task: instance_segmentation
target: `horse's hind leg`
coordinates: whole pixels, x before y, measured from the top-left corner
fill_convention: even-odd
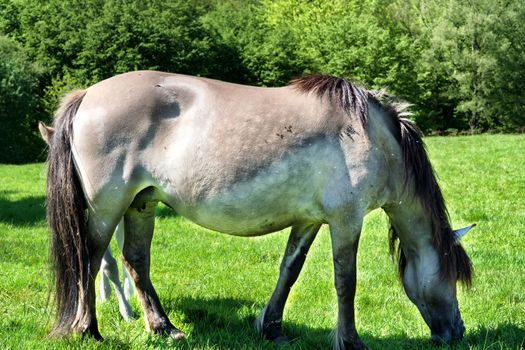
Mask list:
[[[108,255],[112,257],[109,245],[105,253],[102,260],[101,264],[100,292],[100,298],[101,302],[105,302],[109,298],[111,294],[111,289],[109,277],[109,272],[106,274],[107,266],[104,265],[110,265],[111,261]]]
[[[124,265],[122,268],[122,281],[124,292],[124,296],[126,301],[130,300],[134,293],[134,288],[131,280],[131,276]],[[117,242],[119,248],[121,252],[123,251],[124,237],[124,222],[123,218],[117,227],[115,234],[115,238]]]
[[[89,278],[88,289],[85,295],[84,303],[80,304],[77,313],[76,327],[83,337],[88,334],[93,336],[96,339],[102,339],[98,329],[98,324],[96,316],[96,303],[95,280],[100,268],[102,259],[110,242],[114,229],[117,225],[118,219],[109,217],[104,217],[98,214],[90,213],[87,224],[88,230],[87,244],[88,248],[90,265],[89,266]]]
[[[354,301],[356,289],[356,262],[358,246],[362,225],[362,216],[351,220],[351,216],[347,216],[343,220],[337,219],[329,223],[331,236],[334,266],[334,275],[336,292],[338,300],[338,322],[335,337],[334,347],[336,350],[351,349],[363,349],[367,348],[360,340],[355,327]]]
[[[311,224],[304,226],[293,226],[281,264],[280,268],[280,272],[277,284],[270,300],[261,313],[256,322],[257,330],[264,335],[267,339],[275,341],[278,343],[287,341],[287,339],[282,333],[281,323],[284,307],[291,288],[297,279],[306,258],[307,253],[321,225],[317,224]]]
[[[102,261],[101,265],[102,277],[108,279],[112,284],[119,303],[119,310],[124,319],[127,321],[131,320],[133,314],[131,306],[125,297],[120,281],[118,267],[117,262],[111,253],[111,249],[108,247]],[[102,292],[106,290],[106,285],[103,285],[101,289],[101,299],[103,302]],[[108,282],[101,278],[101,282]],[[110,290],[112,288],[107,288]]]
[[[180,339],[184,337],[184,333],[172,325],[161,305],[159,299],[150,279],[150,249],[154,227],[154,218],[157,202],[145,202],[135,201],[133,205],[127,211],[124,216],[125,226],[125,236],[123,248],[123,260],[134,281],[138,296],[141,301],[144,313],[147,329],[157,334],[168,334],[175,339]]]
[[[101,272],[102,270],[100,281],[100,298],[101,302],[105,302],[110,296],[112,290],[111,289],[109,277],[107,273],[104,271],[108,268],[104,265],[110,264],[109,259],[105,256],[107,256],[109,252],[110,256],[111,254],[109,246],[108,249],[105,254],[102,261],[101,266]]]

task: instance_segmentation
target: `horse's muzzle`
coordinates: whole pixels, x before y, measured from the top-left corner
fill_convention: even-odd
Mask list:
[[[446,329],[439,333],[432,333],[431,337],[432,343],[440,344],[444,343],[449,344],[454,340],[462,340],[464,335],[465,329],[464,323],[462,319],[458,317],[458,320],[452,328]]]

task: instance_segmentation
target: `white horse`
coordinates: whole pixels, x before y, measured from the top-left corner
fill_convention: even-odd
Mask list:
[[[123,260],[134,282],[144,313],[147,329],[179,339],[186,334],[173,325],[164,311],[150,278],[150,249],[154,228],[155,207],[161,201],[197,224],[221,232],[242,236],[261,235],[292,227],[275,290],[256,322],[257,329],[267,338],[279,342],[286,339],[281,327],[283,311],[290,289],[298,277],[309,248],[322,224],[329,224],[331,237],[338,308],[338,320],[334,345],[336,349],[364,349],[355,327],[356,255],[364,216],[373,209],[383,208],[391,222],[391,247],[399,239],[399,269],[407,295],[417,307],[429,327],[433,341],[449,341],[463,338],[464,328],[456,296],[456,281],[470,284],[472,273],[471,262],[451,227],[444,201],[418,130],[392,103],[343,79],[318,75],[300,78],[282,88],[259,88],[227,83],[209,79],[149,71],[119,75],[65,97],[54,121],[55,131],[48,158],[47,215],[51,231],[57,320],[52,334],[68,334],[75,331],[101,339],[96,316],[94,281],[116,226],[124,218]]]

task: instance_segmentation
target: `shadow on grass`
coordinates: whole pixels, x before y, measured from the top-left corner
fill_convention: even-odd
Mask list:
[[[275,349],[274,344],[261,338],[253,326],[255,319],[254,310],[261,310],[264,305],[241,299],[228,298],[201,299],[197,298],[184,298],[165,301],[166,311],[181,312],[185,321],[193,326],[185,343],[179,343],[177,348],[189,349],[206,347],[238,349]],[[494,328],[484,328],[467,333],[463,341],[452,344],[455,349],[477,347],[484,349],[495,345],[513,349],[523,347],[525,340],[525,330],[513,324],[502,324]],[[289,344],[279,349],[331,349],[333,330],[328,328],[314,328],[284,320],[283,325],[284,331],[293,341]],[[381,337],[361,332],[361,339],[373,349],[450,349],[449,345],[436,346],[431,343],[430,338],[412,338],[404,334]]]
[[[511,323],[503,323],[497,325],[496,328],[489,328],[483,327],[467,334],[464,339],[464,343],[480,346],[485,349],[492,348],[500,348],[521,349],[525,349],[525,328],[516,325]]]
[[[0,191],[0,222],[2,222],[19,226],[34,225],[46,219],[45,204],[45,196],[27,197],[16,200],[11,200],[8,195],[16,193],[15,191]],[[164,205],[159,205],[156,211],[156,215],[161,218],[176,217],[177,213],[170,208]]]
[[[3,191],[0,194],[0,222],[2,222],[19,226],[34,225],[43,220],[45,220],[46,215],[44,206],[45,200],[45,196],[31,197],[27,197],[16,200],[10,200],[8,194],[15,192]]]

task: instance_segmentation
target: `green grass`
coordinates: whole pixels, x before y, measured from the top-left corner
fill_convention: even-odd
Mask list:
[[[44,208],[45,167],[42,163],[22,166],[0,165],[0,349],[70,348],[115,349],[175,348],[180,349],[274,349],[273,345],[261,339],[252,328],[253,320],[269,298],[278,275],[278,267],[287,239],[287,231],[256,238],[231,237],[203,229],[180,217],[172,216],[165,207],[159,210],[152,254],[152,278],[165,308],[172,321],[188,334],[188,339],[180,343],[146,333],[142,316],[129,323],[121,320],[114,294],[110,302],[98,306],[98,316],[104,343],[74,338],[67,341],[46,339],[52,324],[52,307],[47,306],[49,279],[47,262],[48,242]],[[474,222],[479,225],[465,237],[463,242],[475,265],[476,275],[471,291],[458,289],[460,306],[467,329],[464,341],[453,345],[456,349],[520,349],[525,347],[525,139],[522,135],[483,135],[468,137],[427,138],[428,149],[442,186],[454,226],[461,227]],[[387,224],[384,214],[377,210],[368,216],[360,245],[356,309],[357,327],[363,340],[374,349],[422,349],[430,347],[429,332],[418,312],[405,295],[395,273],[395,266],[388,255]],[[304,269],[291,294],[285,310],[284,329],[295,341],[288,349],[329,349],[331,332],[335,324],[336,308],[330,245],[327,229],[323,228],[313,245]],[[136,314],[142,314],[135,298],[132,303]]]

